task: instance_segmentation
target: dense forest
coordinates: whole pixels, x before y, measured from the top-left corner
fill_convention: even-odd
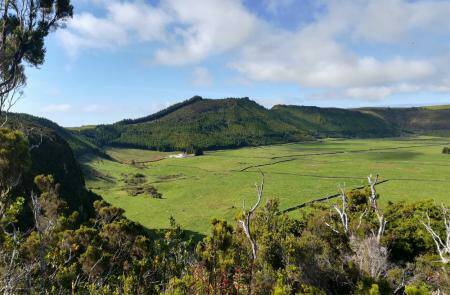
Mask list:
[[[67,143],[55,133],[42,134],[35,129],[24,132],[1,128],[0,135],[0,281],[1,291],[5,294],[31,293],[78,294],[373,294],[442,294],[450,291],[449,271],[450,237],[449,212],[446,207],[425,201],[414,203],[390,203],[386,208],[377,206],[380,196],[376,191],[377,177],[370,177],[366,190],[343,191],[337,200],[303,209],[297,219],[278,211],[278,202],[264,197],[264,174],[255,197],[255,205],[236,217],[236,224],[212,219],[210,235],[203,237],[182,230],[172,218],[171,228],[161,231],[152,231],[132,222],[123,216],[123,210],[111,206],[84,188],[83,176]]]
[[[346,109],[277,105],[269,110],[247,98],[230,98],[217,100],[205,99],[197,96],[149,116],[133,120],[124,120],[111,125],[104,125],[72,131],[73,135],[101,148],[105,146],[134,147],[164,151],[229,148],[301,141],[327,137],[360,138],[390,137],[419,132],[437,132],[441,130],[450,130],[450,123],[447,119],[450,115],[450,109],[403,108],[393,109],[388,108]]]

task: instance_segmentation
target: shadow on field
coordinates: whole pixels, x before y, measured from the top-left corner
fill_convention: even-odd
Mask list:
[[[391,151],[389,152],[382,152],[370,153],[368,156],[370,160],[380,161],[384,160],[384,161],[388,160],[397,161],[406,161],[411,160],[423,154],[418,152],[404,151]]]

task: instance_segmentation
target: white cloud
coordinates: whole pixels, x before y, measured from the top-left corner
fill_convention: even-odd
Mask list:
[[[446,1],[421,1],[413,2],[401,0],[373,0],[369,1],[362,1],[363,5],[359,6],[358,10],[353,19],[354,35],[367,40],[377,42],[399,42],[416,30],[438,33],[447,33],[450,28],[450,20],[448,16],[450,13],[450,2]]]
[[[332,90],[347,98],[379,99],[393,94],[407,92],[402,85],[415,85],[416,90],[431,89],[433,81],[442,74],[450,75],[441,62],[437,63],[432,56],[417,54],[413,57],[408,57],[408,52],[402,52],[405,56],[399,55],[391,57],[387,56],[380,57],[370,51],[364,53],[352,51],[352,43],[357,42],[359,46],[367,42],[379,42],[398,43],[390,46],[402,46],[403,39],[417,29],[431,31],[437,17],[443,20],[443,27],[433,33],[450,33],[448,18],[441,11],[448,11],[450,3],[432,1],[413,3],[397,0],[386,1],[382,0],[362,1],[329,1],[327,8],[327,12],[316,20],[295,31],[272,31],[256,42],[247,45],[242,51],[241,58],[229,64],[244,76],[257,81],[284,82],[293,82],[305,88],[325,89],[328,94]]]
[[[165,0],[165,6],[174,16],[177,21],[175,25],[174,32],[177,37],[175,42],[170,44],[168,48],[164,48],[157,51],[155,57],[158,62],[163,64],[178,65],[187,64],[200,61],[214,54],[219,54],[231,49],[239,48],[254,33],[258,26],[258,19],[247,11],[238,0]]]
[[[208,69],[204,67],[197,67],[193,69],[192,78],[192,84],[195,86],[211,86],[213,82],[213,78],[212,75]]]
[[[433,91],[444,91],[450,88],[450,57],[439,57],[440,49],[450,37],[450,1],[428,0],[417,1],[397,0],[360,0],[356,1],[322,0],[325,10],[311,12],[315,18],[297,29],[290,30],[277,28],[250,11],[240,0],[162,0],[153,5],[137,0],[91,0],[104,9],[104,15],[100,17],[89,13],[78,14],[59,35],[66,48],[73,54],[84,48],[116,48],[134,42],[152,42],[154,61],[160,64],[175,66],[191,64],[198,66],[193,73],[193,84],[210,84],[210,73],[198,64],[210,57],[226,53],[229,66],[241,74],[244,80],[297,83],[302,88],[320,89],[327,93],[333,92],[340,96],[357,99],[379,99],[399,93],[407,93],[424,90]],[[267,10],[274,11],[287,8],[293,0],[264,0]],[[405,49],[411,40],[422,46]]]
[[[72,108],[73,107],[69,104],[51,104],[51,105],[44,106],[42,110],[46,112],[66,112],[71,110]]]
[[[105,7],[106,13],[106,17],[98,17],[90,13],[85,13],[77,14],[69,21],[65,30],[61,30],[57,33],[60,40],[69,53],[73,55],[78,53],[80,49],[93,48],[114,48],[128,44],[130,40],[135,37],[140,41],[162,41],[165,37],[165,28],[170,18],[164,11],[145,4],[140,2],[134,2],[100,1],[96,4],[103,3]]]

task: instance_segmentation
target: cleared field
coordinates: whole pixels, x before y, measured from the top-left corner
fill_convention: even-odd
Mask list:
[[[406,200],[433,199],[439,202],[450,202],[450,156],[441,153],[443,146],[448,145],[450,138],[428,137],[423,136],[414,138],[361,140],[326,140],[318,142],[289,144],[208,152],[204,156],[180,159],[165,159],[153,161],[171,154],[150,151],[123,149],[114,149],[107,152],[118,161],[113,161],[96,158],[85,159],[84,164],[86,169],[91,171],[87,180],[88,187],[116,206],[124,208],[128,217],[150,228],[166,228],[169,224],[169,217],[173,216],[185,229],[205,233],[209,228],[209,221],[213,218],[233,220],[235,215],[241,211],[244,203],[248,207],[254,202],[255,196],[254,183],[260,180],[259,169],[266,174],[265,198],[278,198],[282,209],[288,208],[309,200],[336,193],[338,184],[350,188],[366,184],[366,175],[379,173],[382,179],[390,180],[378,187],[383,202]],[[126,178],[136,174],[145,175],[147,182],[156,188],[163,195],[163,199],[155,199],[144,195],[133,197],[126,192]]]

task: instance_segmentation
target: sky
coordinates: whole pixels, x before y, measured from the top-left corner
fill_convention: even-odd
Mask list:
[[[397,106],[414,106],[450,103],[450,0],[197,0],[72,0],[74,7],[74,17],[66,23],[65,27],[51,33],[46,40],[47,53],[45,63],[38,68],[27,67],[28,80],[23,97],[14,110],[48,118],[64,126],[75,126],[114,122],[126,118],[135,118],[147,115],[196,95],[208,98],[248,97],[269,108],[276,104],[314,105],[328,107]]]

